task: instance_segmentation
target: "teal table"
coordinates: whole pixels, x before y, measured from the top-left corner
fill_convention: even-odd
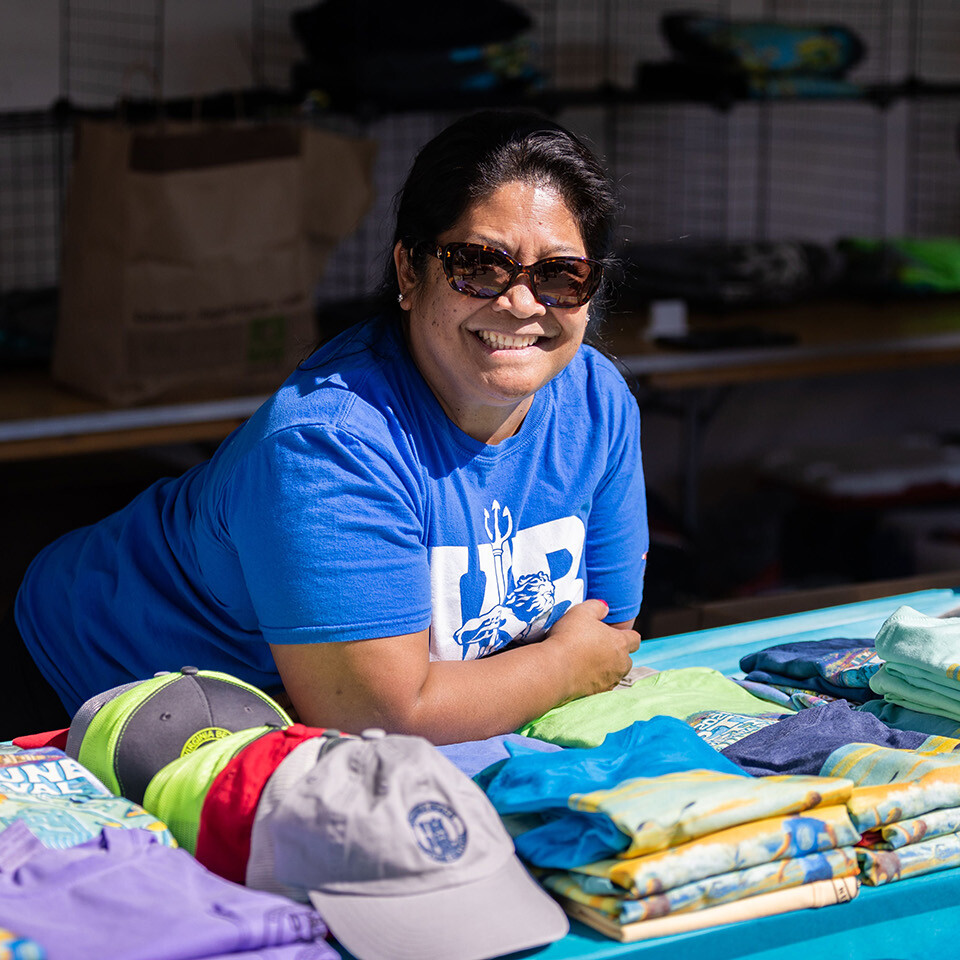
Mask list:
[[[849,903],[753,920],[647,941],[624,944],[609,939],[573,920],[570,935],[542,950],[514,955],[535,960],[637,958],[644,960],[795,960],[815,957],[824,960],[927,960],[960,956],[960,868],[875,887],[862,886],[858,897]],[[931,590],[811,611],[798,614],[644,641],[635,662],[661,669],[708,665],[730,676],[739,676],[739,657],[774,643],[841,636],[874,638],[882,622],[903,603],[929,615],[940,615],[960,608],[960,590]]]

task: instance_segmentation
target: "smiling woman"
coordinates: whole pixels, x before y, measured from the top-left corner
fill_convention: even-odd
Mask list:
[[[352,731],[373,725],[449,743],[511,731],[565,700],[608,689],[627,672],[640,637],[631,629],[640,605],[647,539],[637,405],[617,370],[583,341],[611,240],[617,203],[599,162],[576,137],[555,123],[527,113],[485,112],[455,122],[420,151],[400,194],[380,313],[321,347],[204,465],[148,489],[119,513],[53,543],[31,564],[15,605],[19,630],[54,704],[70,711],[101,690],[189,663],[230,673],[272,691],[281,685],[302,722]],[[10,729],[15,718],[0,718],[0,735],[30,731]]]
[[[561,307],[545,305],[535,286],[536,268],[512,275],[476,259],[471,280],[468,292],[448,282],[450,271],[456,277],[464,268],[429,261],[418,277],[411,252],[398,241],[394,254],[403,297],[401,307],[409,313],[408,338],[413,360],[450,419],[466,434],[491,445],[517,433],[535,394],[570,362],[582,343],[587,321],[587,303]],[[467,209],[457,222],[437,238],[441,246],[457,240],[479,245],[481,250],[512,251],[521,264],[561,257],[580,258],[572,262],[582,263],[585,255],[579,229],[561,195],[552,186],[510,180]],[[480,279],[488,273],[493,283]]]

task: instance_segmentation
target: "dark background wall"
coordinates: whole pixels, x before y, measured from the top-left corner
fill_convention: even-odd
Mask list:
[[[844,23],[864,38],[866,53],[849,78],[867,87],[921,78],[944,88],[938,97],[765,103],[616,103],[599,96],[607,86],[634,87],[638,66],[668,57],[660,17],[691,7],[675,0],[522,0],[534,23],[529,38],[547,88],[567,93],[553,101],[558,117],[593,142],[619,183],[625,202],[623,240],[636,243],[802,239],[828,245],[845,236],[953,236],[960,233],[960,87],[960,7],[946,0],[707,2],[695,5],[703,13],[795,23]],[[666,607],[701,597],[715,598],[910,573],[951,564],[950,539],[918,556],[923,526],[960,529],[960,504],[948,490],[934,503],[887,504],[884,510],[834,512],[771,480],[770,463],[842,456],[853,444],[870,444],[882,470],[909,466],[911,439],[949,444],[960,434],[960,390],[954,368],[758,383],[725,393],[705,431],[697,460],[700,513],[695,543],[680,523],[685,439],[679,420],[652,405],[644,409],[644,454],[655,532],[648,603]],[[51,107],[59,98],[89,109],[114,107],[120,97],[188,98],[253,87],[287,88],[298,52],[288,15],[305,4],[283,0],[165,0],[73,0],[60,4],[5,0],[0,50],[0,318],[28,318],[41,346],[54,332],[60,217],[71,148],[69,128],[53,121]],[[57,534],[115,509],[156,477],[179,471],[210,452],[198,445],[0,465],[0,604],[11,595],[28,558]],[[359,299],[377,279],[387,237],[390,202],[417,147],[458,113],[449,103],[435,109],[317,116],[318,123],[378,140],[377,200],[358,230],[337,249],[316,284],[319,307],[334,311]]]

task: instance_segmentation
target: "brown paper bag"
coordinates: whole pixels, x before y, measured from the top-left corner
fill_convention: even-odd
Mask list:
[[[310,296],[328,254],[357,224],[372,202],[373,143],[291,123],[133,127],[114,121],[84,121],[79,124],[65,217],[59,314],[51,370],[57,381],[117,404],[130,404],[167,396],[266,391],[277,387],[316,341]]]

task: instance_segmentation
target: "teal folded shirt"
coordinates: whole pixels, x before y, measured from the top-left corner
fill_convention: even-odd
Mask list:
[[[856,707],[860,711],[871,713],[890,727],[902,730],[912,730],[934,735],[960,739],[960,723],[950,718],[921,712],[881,699],[877,699]]]
[[[871,689],[884,697],[885,702],[918,712],[944,717],[960,722],[960,618],[928,616],[905,604],[898,608],[881,626],[875,641],[876,652],[886,662],[869,680]]]
[[[918,712],[932,714],[960,723],[960,684],[953,691],[929,677],[925,678],[920,677],[916,668],[905,667],[901,668],[894,664],[886,664],[870,679],[871,688],[876,692],[882,694],[886,702],[898,705]],[[904,674],[910,668],[914,674],[911,678]]]
[[[875,647],[878,654],[885,661],[916,668],[936,676],[943,682],[951,681],[960,692],[960,617],[935,617],[924,614],[905,604],[898,608],[881,626],[876,638]]]

